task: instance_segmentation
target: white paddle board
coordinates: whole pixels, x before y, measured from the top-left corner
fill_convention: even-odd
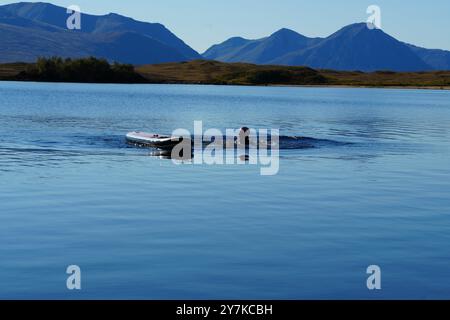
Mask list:
[[[178,137],[167,136],[156,134],[141,132],[131,132],[126,135],[126,140],[130,143],[148,146],[158,148],[172,148],[181,142],[181,139]]]

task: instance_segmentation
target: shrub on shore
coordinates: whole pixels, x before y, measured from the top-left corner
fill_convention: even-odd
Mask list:
[[[52,57],[50,58],[39,58],[36,63],[28,66],[28,68],[16,77],[20,80],[60,82],[104,83],[143,83],[147,81],[142,76],[135,72],[133,65],[116,63],[111,64],[106,60],[93,57],[77,59],[65,59],[58,57]]]

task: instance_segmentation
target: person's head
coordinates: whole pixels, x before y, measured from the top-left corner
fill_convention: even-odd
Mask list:
[[[242,144],[247,144],[249,142],[250,130],[248,127],[241,127],[241,128],[239,132],[239,143]]]

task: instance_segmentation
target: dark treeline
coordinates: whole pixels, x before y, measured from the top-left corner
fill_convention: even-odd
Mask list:
[[[144,83],[148,81],[136,72],[133,65],[115,63],[111,64],[106,60],[93,57],[77,59],[63,59],[56,56],[51,58],[39,58],[36,63],[29,66],[15,77],[18,80],[58,82],[104,83]]]

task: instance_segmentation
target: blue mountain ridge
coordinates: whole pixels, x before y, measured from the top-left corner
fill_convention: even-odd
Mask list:
[[[46,3],[34,3],[23,2],[8,5],[0,6],[0,33],[1,37],[0,56],[0,62],[32,62],[41,56],[84,57],[90,55],[124,63],[143,64],[185,61],[202,58],[199,54],[161,24],[142,22],[113,13],[101,16],[82,14],[81,27],[79,31],[68,30],[66,26],[68,15],[65,8]]]
[[[235,37],[213,46],[202,55],[207,59],[225,62],[243,62],[259,64],[268,64],[294,66],[306,66],[321,69],[372,71],[382,70],[401,71],[415,71],[450,70],[450,52],[442,50],[431,50],[413,46],[397,40],[379,29],[369,29],[366,23],[358,23],[347,26],[325,38],[309,38],[288,29],[282,29],[268,37],[255,40],[251,40]]]

